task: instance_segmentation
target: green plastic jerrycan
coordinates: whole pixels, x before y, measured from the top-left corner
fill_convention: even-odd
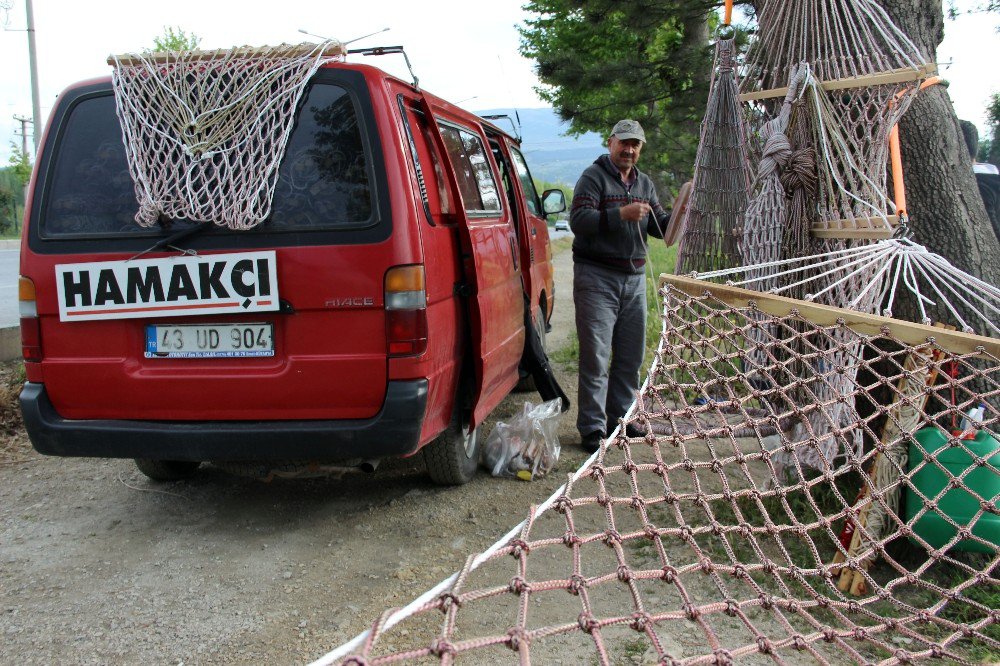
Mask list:
[[[974,439],[962,440],[962,446],[949,446],[950,436],[938,427],[927,427],[917,431],[909,448],[909,470],[913,470],[927,458],[927,463],[911,477],[912,485],[931,502],[949,483],[949,477],[934,464],[934,458],[956,478],[972,466],[961,482],[963,487],[949,489],[912,527],[914,533],[935,548],[941,548],[954,537],[957,531],[942,515],[946,515],[957,524],[971,529],[972,534],[988,542],[991,546],[969,539],[960,540],[953,548],[964,551],[994,553],[1000,550],[1000,515],[985,512],[970,525],[980,508],[980,501],[971,491],[991,504],[1000,503],[1000,476],[987,466],[975,467],[975,456],[983,458],[995,469],[1000,469],[1000,444],[987,430],[978,430]],[[906,490],[905,514],[908,522],[912,522],[913,518],[923,506],[923,500],[908,486]]]

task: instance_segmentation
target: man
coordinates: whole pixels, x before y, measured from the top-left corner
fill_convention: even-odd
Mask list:
[[[581,435],[581,445],[589,452],[597,451],[604,436],[617,426],[635,397],[645,345],[646,307],[645,269],[647,234],[661,239],[670,215],[661,206],[650,178],[635,167],[646,138],[638,121],[625,119],[615,125],[608,140],[608,154],[601,156],[583,172],[575,188],[570,221],[573,233],[574,299],[579,347],[578,412],[577,427]]]

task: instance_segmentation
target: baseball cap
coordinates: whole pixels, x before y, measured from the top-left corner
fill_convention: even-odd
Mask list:
[[[637,139],[645,144],[646,141],[644,132],[638,121],[627,119],[623,119],[614,125],[613,129],[611,134],[621,140]]]

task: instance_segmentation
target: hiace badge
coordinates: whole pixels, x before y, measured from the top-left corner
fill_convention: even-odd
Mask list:
[[[279,305],[275,251],[175,257],[156,259],[66,264],[55,267],[59,301],[60,321],[67,321],[258,312],[279,310]]]

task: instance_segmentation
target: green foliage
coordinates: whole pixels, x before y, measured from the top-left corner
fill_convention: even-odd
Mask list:
[[[32,168],[31,156],[16,145],[14,141],[10,142],[11,152],[9,160],[11,172],[15,175],[22,187],[27,184],[30,179]]]
[[[673,193],[691,175],[701,119],[705,109],[712,58],[708,27],[718,19],[709,11],[715,3],[704,0],[636,0],[627,4],[605,0],[530,0],[524,7],[537,16],[527,21],[521,31],[521,54],[537,61],[536,70],[545,87],[538,91],[571,126],[571,134],[595,131],[605,136],[616,121],[628,117],[641,121],[648,139],[640,166],[651,174],[665,192]]]
[[[947,14],[949,18],[953,20],[962,14],[973,14],[985,12],[1000,12],[1000,0],[983,0],[977,4],[969,8],[960,9],[955,0],[948,0],[947,7]]]
[[[7,234],[13,230],[16,226],[17,212],[16,198],[13,192],[5,186],[0,185],[0,235]]]
[[[573,188],[563,183],[555,183],[534,179],[534,184],[539,197],[547,190],[557,189],[562,191],[566,200],[567,208],[567,214],[573,195]],[[549,218],[550,223],[554,223],[555,215]]]
[[[994,93],[991,98],[986,110],[986,121],[992,132],[992,139],[987,141],[981,141],[978,157],[979,161],[992,163],[996,165],[1000,165],[1000,93]]]
[[[193,33],[188,34],[179,27],[165,26],[164,31],[162,35],[154,38],[152,52],[193,50],[198,48],[202,39]]]
[[[652,362],[656,348],[660,341],[662,326],[661,299],[658,292],[659,282],[659,275],[666,273],[673,273],[675,269],[678,245],[667,247],[663,241],[650,237],[648,246],[646,286],[647,290],[647,310],[646,343],[643,377]]]

